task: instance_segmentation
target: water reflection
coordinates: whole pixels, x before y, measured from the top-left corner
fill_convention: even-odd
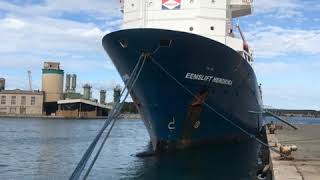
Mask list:
[[[137,153],[148,150],[149,146],[149,138],[146,130],[141,120],[122,120],[117,122],[106,144],[88,179],[181,179],[251,179],[250,177],[255,175],[256,159],[256,150],[258,145],[253,141],[242,144],[219,145],[199,149],[195,149],[145,158],[139,158],[135,156]],[[30,119],[26,120],[12,119],[0,119],[0,179],[67,179],[94,137],[100,128],[103,121],[99,120],[50,120]]]

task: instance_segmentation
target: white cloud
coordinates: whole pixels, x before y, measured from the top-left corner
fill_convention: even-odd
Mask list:
[[[287,63],[279,61],[265,62],[257,62],[254,64],[254,68],[257,74],[258,79],[262,82],[263,96],[264,100],[264,104],[279,108],[304,109],[320,109],[320,98],[319,94],[320,90],[320,84],[316,82],[318,82],[317,78],[320,74],[319,72],[320,66],[320,61],[315,60],[311,61],[303,60],[292,62],[287,62]]]
[[[1,23],[0,21],[0,27],[2,27],[8,29],[17,29],[15,30],[21,29],[26,26],[25,22],[22,21],[18,19],[12,18],[8,18],[4,19]]]
[[[254,8],[256,13],[261,14],[268,14],[268,16],[271,16],[275,18],[291,18],[294,16],[300,16],[302,15],[301,8],[303,8],[303,4],[301,1],[295,0],[256,0],[258,1],[254,1]]]
[[[280,27],[281,26],[266,26],[262,24],[255,24],[250,27],[250,31],[247,32],[247,36],[249,37],[249,41],[252,45],[255,55],[259,57],[272,58],[277,56],[288,55],[293,53],[302,54],[320,54],[320,46],[317,45],[320,41],[320,29],[316,30],[293,29]]]
[[[119,4],[117,0],[80,0],[82,1],[76,0],[46,0],[45,2],[38,4],[32,4],[21,6],[16,5],[6,2],[0,1],[0,10],[8,11],[17,15],[41,16],[55,15],[58,16],[64,13],[78,13],[76,12],[87,13],[99,18],[107,19],[111,16],[119,16],[120,12],[119,11]]]
[[[11,53],[24,52],[36,54],[47,52],[57,52],[61,53],[80,52],[93,52],[91,53],[101,52],[101,40],[103,36],[111,30],[106,30],[104,31],[93,24],[78,23],[73,21],[43,17],[30,18],[14,17],[9,17],[0,20],[0,30],[1,35],[0,40],[2,42],[7,42],[0,44],[0,53]]]
[[[288,8],[290,9],[299,7],[299,1],[295,0],[280,0],[282,1],[276,0],[257,0],[253,2],[255,3],[254,4],[255,10],[264,12],[276,10],[274,9],[283,9]]]
[[[293,76],[299,74],[305,75],[303,76],[307,78],[309,73],[314,73],[319,72],[320,74],[319,68],[320,70],[320,61],[311,61],[313,62],[303,61],[301,60],[299,61],[287,63],[281,61],[263,62],[255,62],[253,66],[256,71],[263,77],[270,75],[287,74],[291,75],[289,76]],[[281,78],[281,75],[278,77]],[[317,57],[320,58],[320,56]],[[308,77],[311,78],[313,77]]]
[[[292,88],[286,87],[277,87],[273,86],[271,87],[263,87],[264,104],[267,105],[271,105],[271,106],[276,108],[291,109],[311,109],[320,110],[320,103],[316,103],[320,101],[320,96],[317,95],[318,91],[310,89],[306,89],[305,87],[299,87],[301,88],[293,87]]]
[[[48,0],[39,4],[28,4],[18,5],[6,2],[0,0],[0,11],[5,12],[4,16],[0,17],[0,52],[0,67],[6,71],[0,71],[0,77],[5,77],[7,80],[7,88],[12,89],[17,88],[26,89],[27,85],[26,70],[32,70],[33,74],[33,86],[37,89],[41,89],[41,69],[44,61],[51,60],[60,62],[62,67],[67,74],[69,72],[78,74],[80,91],[82,83],[91,83],[96,89],[112,89],[120,80],[111,61],[108,58],[102,47],[101,41],[104,35],[116,29],[121,23],[120,13],[117,0]],[[103,81],[99,80],[107,79]]]

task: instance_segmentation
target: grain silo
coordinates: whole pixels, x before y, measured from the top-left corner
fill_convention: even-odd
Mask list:
[[[70,80],[71,82],[71,76],[72,75],[68,74],[66,76],[66,86],[65,84],[66,88],[65,91],[68,92],[70,91],[71,85]]]
[[[5,90],[5,79],[4,78],[0,78],[0,91]]]
[[[77,75],[76,74],[72,74],[71,77],[71,82],[70,80],[71,87],[71,91],[72,89],[74,93],[76,90],[77,79]]]
[[[60,69],[60,63],[54,62],[45,62],[44,65],[44,67],[42,71],[42,91],[46,92],[45,93],[45,99],[44,97],[45,102],[56,102],[63,99],[63,87],[64,75],[64,71]]]
[[[89,84],[85,84],[83,87],[84,91],[83,98],[87,100],[89,100],[91,97],[91,88],[92,88]]]
[[[106,91],[105,90],[101,90],[100,93],[100,104],[105,104],[106,102]]]
[[[120,102],[121,91],[123,90],[121,88],[118,84],[114,89],[114,103],[116,103]]]

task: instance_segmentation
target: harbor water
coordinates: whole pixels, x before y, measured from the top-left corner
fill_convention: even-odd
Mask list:
[[[147,132],[141,120],[132,120],[124,119],[117,122],[104,148],[91,173],[88,179],[251,179],[255,177],[257,164],[259,163],[256,157],[256,151],[258,146],[254,141],[240,144],[217,145],[209,147],[192,149],[190,150],[164,154],[150,157],[136,157],[136,154],[145,151],[150,150],[150,144]],[[0,118],[0,179],[68,179],[74,168],[102,125],[104,120],[59,120],[55,119],[51,120],[47,119],[11,119]],[[316,122],[320,125],[320,120],[312,119],[312,123]]]

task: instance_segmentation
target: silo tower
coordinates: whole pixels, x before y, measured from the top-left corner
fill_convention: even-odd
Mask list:
[[[106,91],[105,90],[101,90],[100,93],[100,104],[106,104]]]
[[[74,93],[76,91],[77,77],[77,75],[76,74],[72,74],[71,77],[71,82],[70,80],[71,87],[71,89]]]
[[[0,78],[0,91],[6,90],[5,89],[5,79],[4,78]]]
[[[91,97],[91,88],[92,88],[89,84],[85,84],[83,87],[84,91],[83,98],[87,100],[89,100]]]
[[[66,87],[65,91],[68,92],[69,92],[71,87],[70,83],[71,79],[71,75],[69,74],[67,74],[66,77]]]
[[[114,89],[114,103],[116,103],[120,102],[120,98],[122,89],[121,89],[120,85],[117,85]]]
[[[63,99],[63,87],[64,75],[64,71],[60,69],[60,63],[54,62],[46,62],[44,63],[44,67],[42,70],[42,91],[46,92],[45,93],[45,102],[56,102]]]

